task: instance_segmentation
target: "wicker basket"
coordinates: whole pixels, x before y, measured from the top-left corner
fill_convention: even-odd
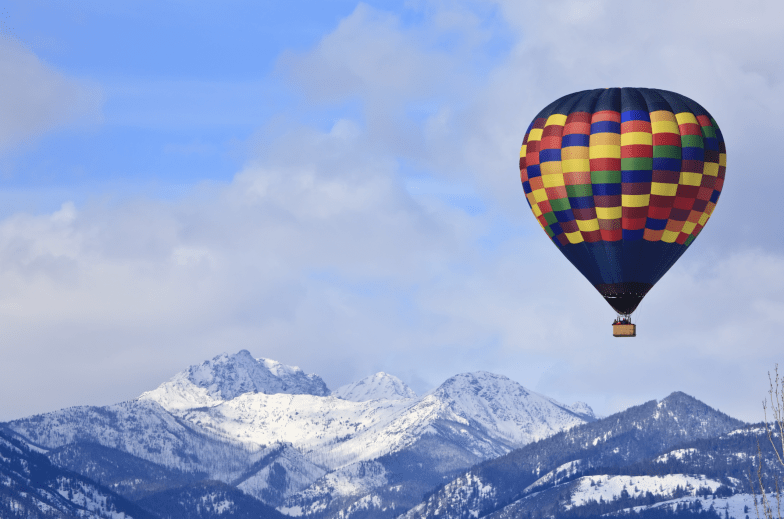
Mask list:
[[[613,324],[613,337],[636,337],[636,325],[632,324]]]

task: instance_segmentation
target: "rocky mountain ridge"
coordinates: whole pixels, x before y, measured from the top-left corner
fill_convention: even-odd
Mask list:
[[[0,430],[0,517],[7,519],[18,517],[49,517],[61,519],[113,519],[123,517],[138,519],[157,519],[156,515],[149,512],[136,504],[87,478],[56,466],[47,457],[31,448],[24,442]]]
[[[723,434],[743,424],[677,391],[660,402],[653,401],[597,421],[590,407],[579,402],[569,406],[531,391],[504,376],[483,372],[457,374],[425,395],[416,396],[396,377],[380,373],[331,393],[318,376],[243,352],[220,356],[188,368],[136,400],[103,407],[76,407],[1,424],[0,428],[47,456],[53,465],[94,480],[155,514],[162,506],[178,517],[218,518],[228,509],[238,516],[261,513],[324,519],[415,517],[513,517],[563,502],[562,491],[581,492],[588,498],[596,493],[585,477],[604,476],[592,482],[608,489],[631,482],[622,478],[643,474],[591,473],[606,466],[629,466],[669,454],[673,446]],[[613,501],[618,506],[649,498],[630,491],[631,501]],[[716,467],[705,478],[726,485]],[[636,487],[648,488],[653,482],[635,478]],[[204,504],[196,509],[183,504],[190,498]],[[663,490],[654,499],[669,497]],[[259,508],[254,502],[277,508]]]
[[[350,506],[378,486],[412,477],[411,463],[428,467],[427,474],[412,490],[417,495],[461,469],[591,419],[565,405],[528,390],[506,377],[484,372],[457,375],[426,395],[418,397],[396,377],[380,373],[343,388],[333,396],[319,377],[268,359],[255,359],[245,350],[232,355],[223,354],[188,368],[138,399],[104,407],[75,407],[10,422],[5,427],[34,445],[59,455],[52,458],[91,475],[102,474],[130,496],[140,492],[125,472],[108,461],[112,452],[117,459],[129,455],[140,461],[131,463],[138,471],[154,474],[157,482],[173,481],[170,470],[182,475],[178,483],[187,484],[199,478],[222,481],[272,505],[312,512]],[[99,457],[91,464],[80,463],[77,456]]]
[[[247,393],[278,394],[305,394],[317,396],[327,396],[330,392],[323,380],[315,374],[305,374],[299,367],[286,365],[270,359],[253,357],[247,350],[242,350],[234,355],[222,354],[196,365],[192,365],[155,389],[142,394],[138,399],[155,401],[169,411],[180,410],[215,405]]]
[[[676,392],[659,402],[651,401],[597,421],[579,426],[527,445],[510,453],[480,464],[451,482],[407,513],[406,518],[438,517],[442,518],[483,517],[510,505],[550,480],[536,483],[552,470],[563,470],[579,462],[582,471],[591,467],[629,465],[646,457],[655,455],[683,442],[719,436],[744,426],[743,422],[730,417],[681,392]]]

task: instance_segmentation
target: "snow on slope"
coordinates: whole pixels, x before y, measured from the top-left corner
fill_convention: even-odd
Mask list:
[[[89,482],[70,479],[66,477],[57,477],[52,486],[58,493],[62,497],[75,505],[84,519],[133,519],[132,516],[117,510],[112,501],[112,496],[105,494],[106,491]]]
[[[675,511],[678,505],[684,504],[691,507],[695,501],[700,501],[704,511],[712,507],[723,518],[725,510],[729,517],[740,519],[757,516],[754,505],[755,497],[753,494],[745,494],[741,493],[726,497],[716,497],[715,499],[699,498],[693,496],[689,496],[661,502],[648,506],[640,506],[629,509],[620,510],[626,512],[632,511],[637,512],[646,509],[668,508]],[[760,513],[762,513],[762,506],[758,504]]]
[[[273,360],[261,358],[256,359],[245,349],[233,355],[222,354],[200,364],[191,366],[154,390],[143,393],[138,399],[156,401],[167,410],[174,411],[216,405],[245,393],[286,394],[305,394],[323,396],[329,395],[329,390],[321,378],[313,374],[306,374],[298,367],[285,365]]]
[[[136,400],[103,407],[74,407],[10,422],[5,425],[29,442],[49,448],[54,448],[78,442],[95,443],[122,451],[152,462],[189,472],[205,471],[212,478],[228,481],[238,476],[260,456],[257,446],[244,444],[221,437],[210,437],[203,429],[179,420],[155,402],[147,400]]]
[[[559,483],[562,480],[576,474],[578,469],[583,464],[582,460],[574,460],[561,465],[555,469],[549,472],[524,489],[523,493],[528,493],[535,489],[544,485],[551,485]]]
[[[517,447],[587,421],[579,416],[570,408],[550,398],[528,390],[521,385],[504,376],[480,371],[480,372],[460,374],[448,379],[431,394],[443,402],[450,402],[449,409],[457,416],[469,421],[478,423],[489,431],[491,435],[507,440]]]
[[[435,507],[429,509],[427,499],[399,516],[398,519],[422,519],[426,517],[454,517],[448,512],[457,507],[464,507],[466,512],[459,517],[479,517],[480,509],[472,506],[479,500],[492,500],[497,499],[497,488],[477,475],[469,471],[462,476],[443,485],[440,490],[446,498],[437,503]]]
[[[267,445],[278,442],[290,442],[296,447],[316,455],[314,462],[333,468],[360,459],[371,459],[390,451],[393,446],[384,437],[376,437],[396,416],[412,405],[411,401],[392,400],[384,401],[353,402],[332,397],[322,397],[306,395],[247,393],[227,402],[208,408],[193,409],[183,413],[182,417],[203,427],[237,439],[244,442]],[[346,455],[347,443],[352,446]]]
[[[571,501],[571,506],[582,506],[591,501],[597,502],[601,499],[608,502],[618,499],[625,488],[631,498],[644,497],[648,491],[655,495],[673,495],[678,486],[695,496],[699,488],[709,488],[713,493],[720,486],[721,482],[709,479],[702,475],[696,476],[677,474],[660,476],[609,476],[605,475],[581,477],[576,489],[572,492]]]
[[[255,359],[244,349],[235,355],[222,355],[188,368],[154,390],[143,394],[138,400],[156,402],[166,409],[196,425],[227,435],[242,442],[260,445],[288,442],[312,455],[313,462],[331,468],[370,459],[405,448],[425,434],[437,434],[435,424],[452,423],[457,434],[464,434],[473,439],[471,451],[481,459],[503,454],[514,448],[586,421],[586,414],[529,390],[505,377],[485,372],[462,374],[451,378],[429,394],[417,399],[414,392],[394,376],[380,373],[341,388],[331,396],[323,381],[315,375],[306,375],[302,370],[265,359]]]
[[[191,367],[134,401],[101,408],[73,408],[10,423],[11,428],[38,444],[51,448],[78,441],[99,443],[169,467],[208,473],[210,477],[238,485],[243,491],[272,503],[302,492],[316,480],[323,480],[321,491],[339,496],[367,492],[376,485],[386,484],[386,476],[363,465],[383,455],[404,450],[422,440],[456,448],[472,463],[505,454],[517,447],[589,420],[587,414],[538,394],[505,377],[484,372],[468,373],[452,377],[430,393],[418,398],[397,378],[381,373],[337,391],[334,397],[320,378],[267,359],[255,359],[245,350],[233,355],[222,355]],[[321,499],[318,495],[303,495],[302,504],[312,509]],[[291,445],[273,461],[265,456],[284,443]],[[338,469],[333,477],[325,473]]]
[[[597,418],[592,408],[588,404],[584,402],[578,401],[571,405],[570,408],[573,411],[578,414],[581,414],[593,418]]]
[[[384,485],[388,482],[386,471],[381,463],[374,461],[365,461],[351,464],[329,473],[298,494],[294,502],[278,508],[282,512],[292,516],[309,515],[314,515],[326,509],[334,500],[352,496],[358,497]]]
[[[62,517],[88,519],[152,519],[152,515],[123,498],[111,492],[90,480],[52,465],[48,459],[32,449],[28,449],[26,442],[8,435],[0,430],[0,497],[0,517],[6,518],[17,517]]]
[[[685,449],[678,449],[662,455],[654,459],[653,461],[659,463],[666,463],[672,458],[676,459],[681,460],[688,455],[692,455],[699,452],[696,448],[687,448]]]
[[[332,392],[332,395],[345,400],[359,402],[371,400],[388,400],[409,399],[417,397],[416,393],[398,378],[383,372],[380,372],[356,382],[343,386]]]
[[[250,495],[269,504],[279,504],[287,497],[306,488],[327,473],[324,469],[310,462],[297,450],[287,444],[280,447],[274,447],[277,451],[270,463],[266,463],[264,467],[236,484],[237,488]]]
[[[583,418],[575,414],[567,407],[539,394],[531,392],[506,377],[483,372],[453,376],[434,391],[418,399],[361,401],[357,402],[331,397],[300,395],[248,393],[209,408],[198,408],[183,412],[182,417],[189,421],[245,442],[268,445],[277,442],[290,442],[296,447],[310,453],[314,462],[333,469],[350,463],[369,460],[407,447],[426,434],[438,434],[437,426],[447,422],[462,430],[467,442],[473,441],[473,452],[482,459],[503,454],[514,448],[584,422]]]

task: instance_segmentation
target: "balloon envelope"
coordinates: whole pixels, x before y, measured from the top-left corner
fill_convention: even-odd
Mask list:
[[[611,88],[578,92],[558,99],[540,112],[527,129],[520,152],[520,176],[528,203],[543,229],[563,254],[597,289],[618,313],[631,315],[645,295],[678,259],[701,231],[714,210],[723,186],[726,163],[724,140],[716,122],[705,109],[687,97],[664,90],[640,88]]]

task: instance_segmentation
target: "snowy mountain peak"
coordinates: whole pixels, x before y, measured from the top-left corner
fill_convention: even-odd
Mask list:
[[[416,398],[417,396],[415,392],[403,382],[395,376],[382,372],[378,372],[359,381],[341,387],[332,393],[333,396],[349,401],[360,402],[375,400],[396,400]]]
[[[679,391],[675,391],[663,399],[659,402],[659,406],[662,407],[676,405],[703,404],[699,400],[683,392]]]
[[[596,416],[592,408],[585,402],[578,401],[573,403],[570,407],[575,413],[591,417],[596,419]]]
[[[484,371],[458,374],[448,379],[431,393],[441,398],[459,402],[468,399],[479,399],[485,401],[496,401],[501,397],[513,399],[520,402],[524,401],[544,405],[553,406],[568,414],[575,414],[590,421],[596,418],[591,407],[583,402],[576,402],[570,406],[561,403],[532,391],[505,376]]]
[[[505,376],[483,371],[458,374],[448,379],[433,391],[434,394],[453,397],[463,394],[471,394],[479,396],[487,396],[489,392],[495,392],[510,388],[513,389],[522,396],[527,396],[530,392],[519,384]]]
[[[521,445],[588,421],[592,421],[592,418],[552,399],[531,391],[505,376],[482,371],[454,375],[427,396],[441,402],[457,417],[461,417],[469,423],[477,424],[492,434],[504,438],[513,445]]]
[[[331,393],[319,375],[305,374],[299,367],[286,365],[270,359],[261,358],[256,359],[246,350],[242,350],[232,356],[224,353],[200,364],[191,366],[154,390],[142,394],[139,399],[154,400],[167,409],[185,409],[215,405],[246,393],[284,394],[305,394],[319,396],[325,396]]]

